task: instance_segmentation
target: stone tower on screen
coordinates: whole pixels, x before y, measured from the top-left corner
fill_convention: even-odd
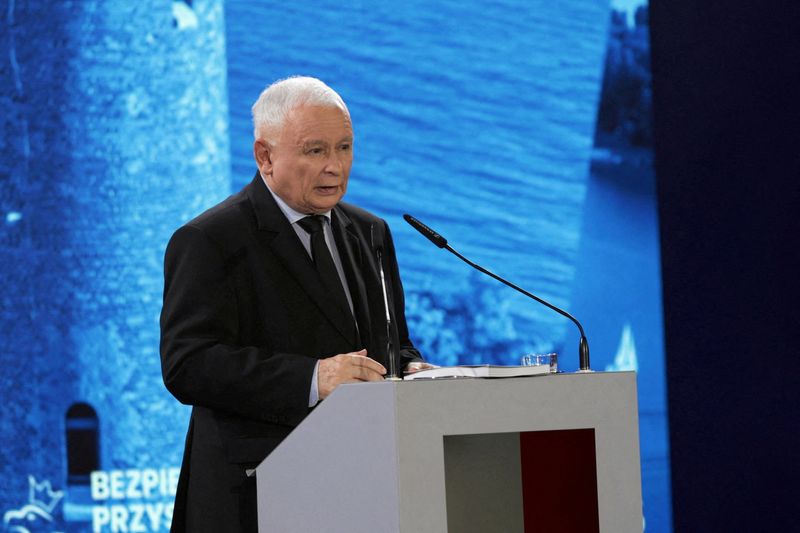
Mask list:
[[[31,504],[55,522],[85,515],[90,470],[159,469],[178,466],[189,412],[170,397],[161,381],[158,350],[158,317],[161,305],[163,253],[169,236],[178,226],[229,194],[230,183],[223,0],[51,1],[30,2],[7,0],[0,14],[0,328],[0,383],[4,405],[0,429],[0,515],[10,528],[18,517],[10,512]]]

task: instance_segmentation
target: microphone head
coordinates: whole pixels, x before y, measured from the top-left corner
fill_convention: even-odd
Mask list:
[[[404,214],[403,217],[408,223],[438,247],[443,249],[447,244],[447,240],[429,227],[414,217],[408,214]]]

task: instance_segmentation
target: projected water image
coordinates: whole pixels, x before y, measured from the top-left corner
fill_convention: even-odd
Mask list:
[[[234,1],[227,8],[233,189],[241,188],[252,176],[251,135],[247,106],[262,88],[262,76],[271,79],[300,73],[321,77],[339,91],[350,106],[356,132],[355,159],[347,200],[369,208],[389,220],[395,236],[407,295],[407,312],[413,338],[425,355],[438,364],[517,363],[523,353],[558,351],[563,369],[577,369],[577,330],[567,320],[475,271],[431,244],[402,221],[402,212],[411,213],[443,234],[452,246],[473,260],[577,315],[583,322],[592,347],[594,369],[638,370],[645,513],[648,531],[670,531],[669,485],[657,219],[651,141],[648,25],[646,5],[635,0],[611,3],[479,2],[405,2],[338,4],[332,2],[277,10]],[[269,19],[268,32],[260,35],[261,21]]]

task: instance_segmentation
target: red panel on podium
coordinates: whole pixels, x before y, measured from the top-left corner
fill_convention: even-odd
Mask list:
[[[548,533],[552,532],[569,533],[599,533],[599,521],[595,440],[594,429],[520,432],[520,443],[523,497],[524,533]]]

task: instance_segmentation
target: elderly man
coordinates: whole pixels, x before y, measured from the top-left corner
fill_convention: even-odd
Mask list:
[[[193,406],[174,511],[173,531],[208,532],[256,530],[255,483],[244,472],[258,464],[314,407],[342,383],[382,380],[387,372],[387,328],[375,243],[383,243],[383,265],[396,332],[392,335],[401,369],[427,367],[409,339],[404,314],[403,293],[389,229],[384,221],[363,210],[340,201],[346,191],[353,155],[353,131],[349,111],[338,94],[319,80],[295,76],[267,87],[253,107],[255,160],[259,169],[250,185],[180,228],[171,238],[165,257],[164,304],[161,319],[161,359],[165,385],[179,401]]]

